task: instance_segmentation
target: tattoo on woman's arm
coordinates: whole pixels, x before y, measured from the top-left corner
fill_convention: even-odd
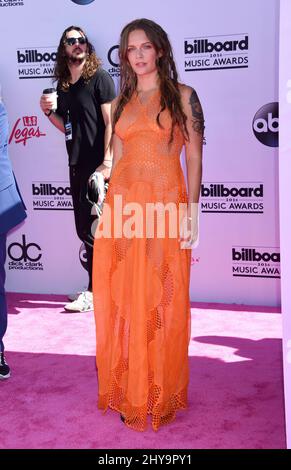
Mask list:
[[[205,127],[204,124],[204,118],[202,108],[199,99],[195,90],[193,90],[191,95],[190,98],[189,104],[191,105],[192,115],[192,127],[194,131],[202,135],[203,137]]]

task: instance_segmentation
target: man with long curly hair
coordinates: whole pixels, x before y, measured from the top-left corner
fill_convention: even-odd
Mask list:
[[[111,136],[111,121],[110,116],[111,102],[115,96],[115,90],[113,81],[107,72],[101,68],[101,61],[97,58],[93,46],[82,29],[76,26],[70,26],[63,33],[58,47],[56,63],[54,73],[54,81],[57,81],[58,107],[54,113],[53,109],[53,99],[47,95],[41,95],[40,105],[42,110],[54,126],[65,134],[66,145],[69,158],[70,180],[76,227],[78,237],[84,242],[87,255],[87,266],[89,277],[88,289],[80,293],[75,300],[64,307],[68,311],[88,311],[93,309],[92,298],[92,273],[93,239],[91,232],[91,227],[93,219],[91,215],[91,206],[86,197],[88,179],[95,170],[103,174],[105,180],[109,178],[112,164],[112,158],[109,144]]]

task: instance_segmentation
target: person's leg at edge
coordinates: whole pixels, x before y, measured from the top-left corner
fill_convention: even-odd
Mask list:
[[[5,270],[6,248],[6,240],[7,236],[5,232],[5,234],[0,234],[0,352],[3,353],[4,349],[3,338],[7,328],[7,307],[4,284],[5,286]]]
[[[3,338],[5,334],[7,327],[7,305],[5,291],[5,270],[6,248],[6,240],[7,236],[5,232],[5,234],[0,234],[0,379],[7,379],[10,375],[10,369],[8,365],[5,360],[4,353],[4,347]]]

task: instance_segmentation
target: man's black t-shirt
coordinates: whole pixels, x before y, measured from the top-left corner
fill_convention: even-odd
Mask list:
[[[104,156],[104,138],[105,126],[100,105],[110,102],[115,98],[115,89],[113,80],[107,72],[100,67],[87,84],[82,77],[75,84],[71,84],[67,92],[62,91],[58,85],[57,89],[58,97],[58,107],[56,112],[63,118],[64,124],[71,121],[72,127],[72,140],[66,140],[66,144],[70,166],[79,165],[83,167],[99,166],[103,162]]]

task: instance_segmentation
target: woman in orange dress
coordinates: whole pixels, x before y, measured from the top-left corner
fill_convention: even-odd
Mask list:
[[[190,312],[189,291],[191,247],[198,237],[198,204],[201,180],[204,119],[198,96],[193,88],[179,84],[171,47],[166,33],[158,24],[146,19],[139,19],[128,24],[122,31],[120,43],[121,92],[112,105],[113,139],[113,163],[110,183],[103,212],[95,236],[93,272],[93,289],[97,344],[97,363],[99,388],[98,407],[104,410],[110,408],[119,412],[122,420],[128,427],[141,431],[146,429],[148,414],[154,430],[174,420],[177,410],[187,408],[188,364],[188,347],[190,331]],[[186,153],[188,193],[180,163],[180,154],[184,144]],[[154,220],[150,215],[154,206],[157,210]]]

